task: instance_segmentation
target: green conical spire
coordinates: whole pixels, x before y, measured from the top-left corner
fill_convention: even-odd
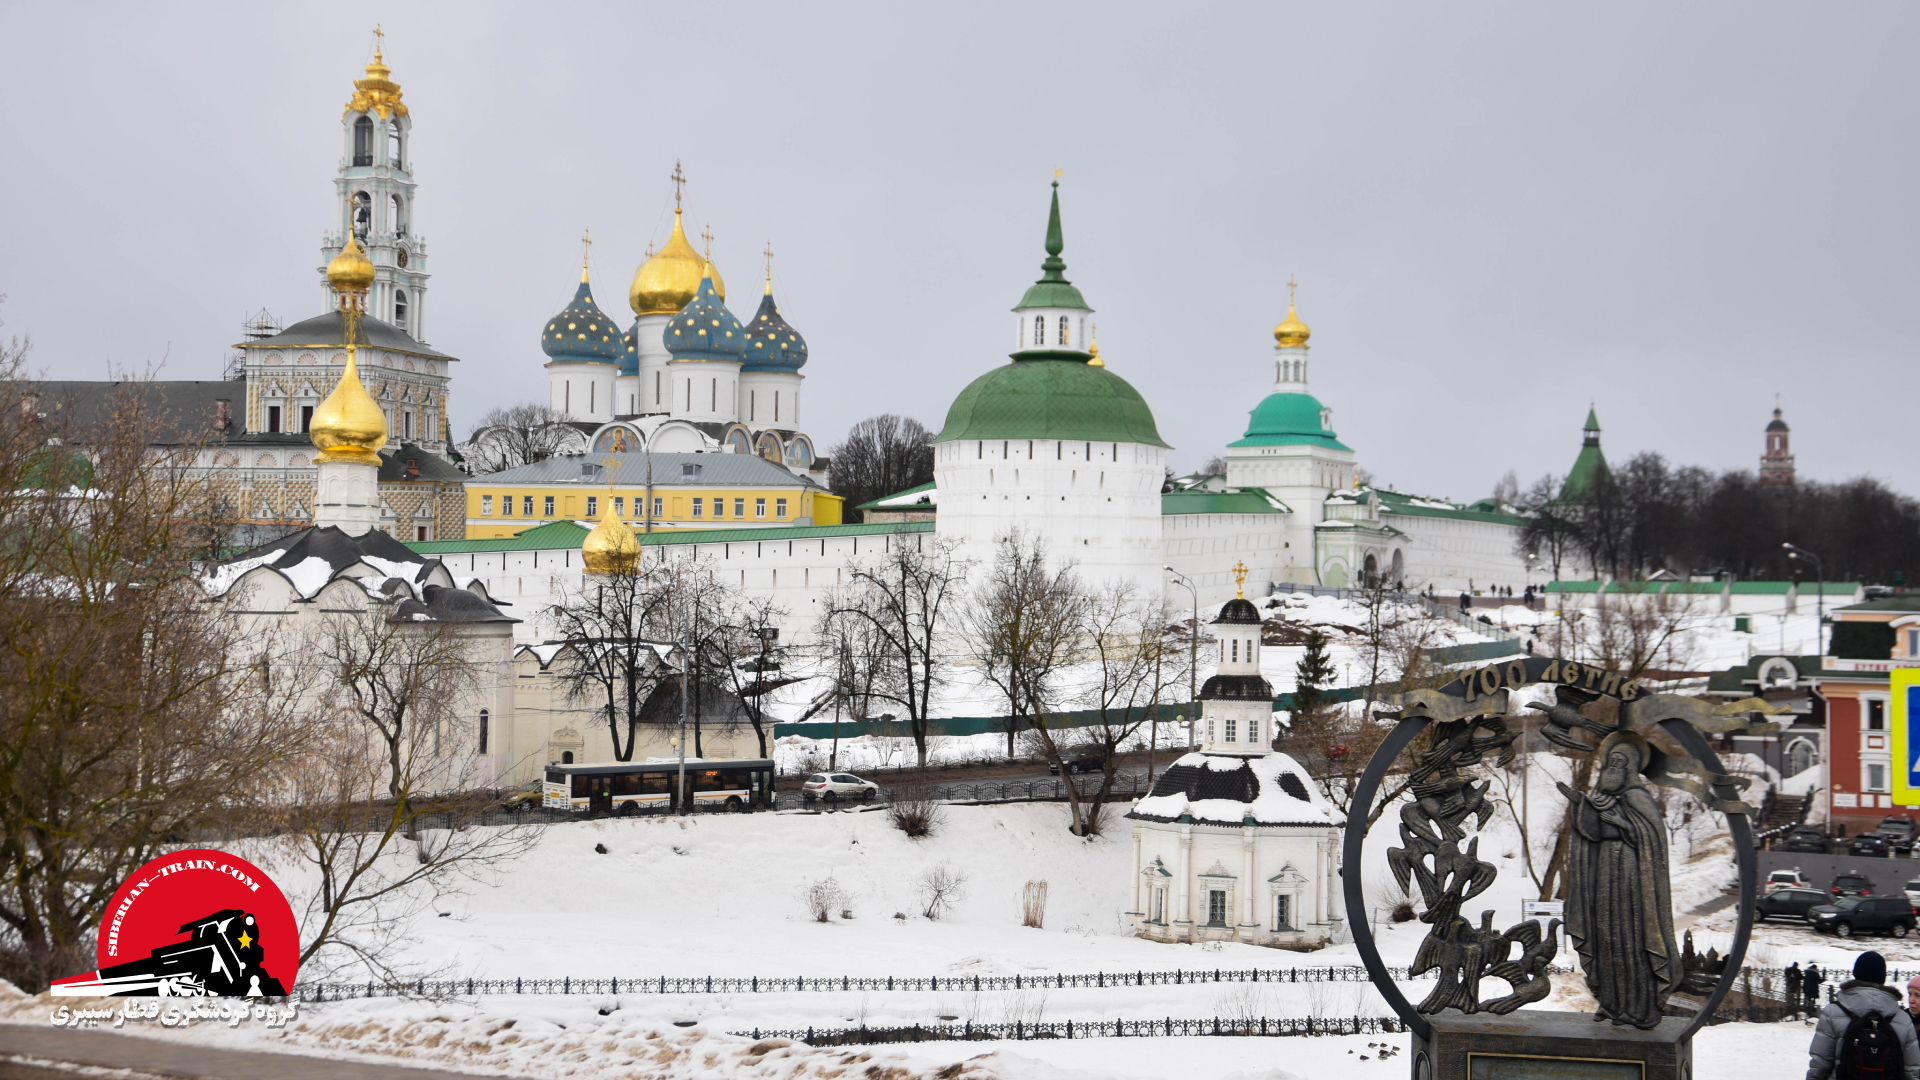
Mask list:
[[[1047,255],[1042,264],[1043,275],[1025,294],[1016,311],[1038,307],[1067,308],[1091,310],[1079,292],[1064,276],[1065,262],[1060,256],[1064,246],[1059,207],[1058,178],[1053,181],[1052,198],[1045,244]]]
[[[1058,190],[1059,185],[1057,179],[1052,182],[1053,192],[1045,248],[1048,256],[1043,262],[1042,267],[1044,272],[1042,281],[1065,281],[1063,274],[1065,264],[1060,255],[1064,248],[1060,216]]]
[[[1582,431],[1593,432],[1599,432],[1601,429],[1597,419],[1597,414],[1593,406],[1590,406],[1590,410]]]

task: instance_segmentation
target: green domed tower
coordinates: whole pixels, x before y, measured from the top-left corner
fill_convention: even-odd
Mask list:
[[[990,559],[994,539],[1014,528],[1044,537],[1055,559],[1072,558],[1089,582],[1128,577],[1154,596],[1162,589],[1160,498],[1166,450],[1149,407],[1136,389],[1091,352],[1090,306],[1065,276],[1057,178],[1046,233],[1043,273],[1015,308],[1017,336],[1011,363],[997,366],[968,385],[953,402],[935,442],[939,534],[958,540],[975,560]]]

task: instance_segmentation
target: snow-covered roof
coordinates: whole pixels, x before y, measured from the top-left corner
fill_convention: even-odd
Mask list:
[[[1151,794],[1137,801],[1127,817],[1146,821],[1173,822],[1187,819],[1194,823],[1239,826],[1249,819],[1257,825],[1339,825],[1344,821],[1316,788],[1313,780],[1293,758],[1280,752],[1251,756],[1198,752],[1182,756],[1157,780]]]
[[[384,532],[374,529],[355,537],[332,525],[301,529],[221,563],[201,578],[201,584],[211,598],[223,598],[254,573],[269,573],[285,580],[301,601],[310,601],[334,582],[347,581],[378,601],[403,600],[395,616],[419,621],[476,622],[516,621],[497,610],[501,602],[492,600],[480,579],[468,576],[458,581],[439,559],[420,555]]]

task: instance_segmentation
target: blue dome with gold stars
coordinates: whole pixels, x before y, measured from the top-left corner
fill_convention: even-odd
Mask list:
[[[807,361],[807,346],[805,340],[781,316],[774,298],[769,278],[759,309],[746,328],[747,347],[743,372],[797,372]]]
[[[668,322],[663,331],[664,345],[675,361],[743,361],[747,348],[746,332],[739,319],[730,312],[715,291],[711,272],[703,275],[697,294]]]
[[[637,343],[639,330],[638,318],[623,336],[623,351],[618,370],[619,375],[638,375]]]
[[[597,306],[593,299],[585,267],[573,301],[550,320],[542,335],[542,350],[555,361],[618,364],[628,349],[622,332]]]

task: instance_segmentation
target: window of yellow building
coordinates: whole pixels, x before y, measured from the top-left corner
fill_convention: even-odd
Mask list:
[[[523,497],[522,504],[523,516],[530,517],[534,516],[534,497],[530,495]]]
[[[545,496],[544,500],[543,515],[550,518],[554,516],[555,508],[554,496]]]
[[[704,501],[702,497],[694,497],[692,500],[692,509],[691,516],[697,519],[703,517],[703,507]]]
[[[590,519],[598,516],[598,498],[594,496],[588,496],[586,499],[586,516]],[[551,505],[551,499],[549,499],[549,508]]]
[[[502,516],[513,516],[514,505],[512,496],[508,495],[502,497],[501,506],[502,512]]]
[[[776,499],[776,518],[783,520],[787,517],[787,499],[783,498]]]
[[[736,518],[745,518],[745,502],[744,498],[735,498],[734,503],[733,516]]]
[[[755,503],[755,517],[761,519],[766,517],[766,498],[756,498]]]
[[[481,497],[481,512],[482,516],[492,516],[493,512],[493,497],[490,495],[485,495]]]
[[[652,511],[651,516],[656,519],[663,516],[663,500],[660,496],[652,499]]]
[[[624,497],[618,496],[613,497],[614,513],[616,517],[625,517],[625,501]]]

